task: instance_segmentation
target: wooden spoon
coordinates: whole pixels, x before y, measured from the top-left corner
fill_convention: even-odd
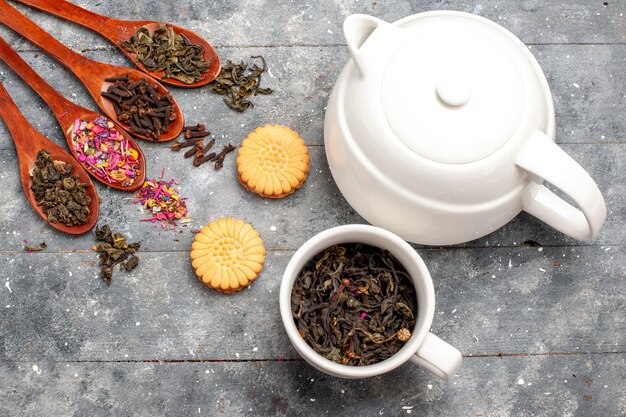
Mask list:
[[[34,129],[21,113],[4,88],[0,83],[0,116],[4,121],[14,141],[19,162],[20,174],[22,184],[25,194],[36,212],[51,226],[62,232],[74,235],[82,234],[91,230],[98,220],[99,212],[98,194],[89,176],[72,156],[60,147]],[[82,225],[68,226],[62,223],[51,223],[47,222],[47,216],[36,202],[35,196],[31,189],[31,180],[30,171],[34,166],[38,152],[44,148],[50,153],[53,160],[60,160],[72,166],[72,175],[79,177],[81,182],[87,184],[86,192],[91,199],[89,206],[90,213],[87,218],[87,223]]]
[[[141,187],[145,179],[146,164],[144,156],[139,146],[126,131],[116,124],[114,128],[127,139],[130,147],[137,150],[140,171],[133,184],[125,186],[118,182],[112,183],[91,172],[89,164],[78,161],[78,154],[74,149],[72,137],[73,133],[67,128],[73,125],[76,119],[91,121],[102,116],[95,112],[77,105],[67,99],[55,90],[45,81],[12,49],[6,41],[0,37],[0,59],[7,63],[22,79],[32,87],[47,104],[53,112],[65,135],[68,146],[73,156],[92,177],[104,184],[115,189],[126,191],[134,191]]]
[[[164,83],[181,87],[196,87],[208,84],[219,75],[221,68],[219,56],[211,44],[194,32],[178,26],[170,25],[177,34],[183,34],[193,43],[202,47],[204,51],[204,59],[210,61],[210,66],[202,80],[189,84],[170,78],[163,78],[165,72],[161,71],[157,72],[150,71],[138,60],[136,55],[122,47],[121,43],[130,39],[138,28],[146,28],[151,35],[162,23],[153,21],[131,21],[115,19],[92,12],[65,0],[15,0],[43,11],[68,20],[95,31],[108,39],[118,47],[138,68]]]
[[[116,114],[111,101],[102,97],[101,92],[105,91],[113,83],[105,81],[105,78],[119,77],[129,74],[129,79],[134,81],[145,78],[155,87],[159,95],[165,95],[169,93],[160,83],[141,72],[130,68],[115,66],[94,61],[84,57],[65,46],[11,6],[4,0],[0,0],[0,22],[12,29],[47,52],[76,75],[85,86],[94,100],[109,118],[123,126],[127,125],[120,121]],[[182,131],[184,124],[183,115],[178,105],[174,100],[173,109],[176,119],[170,122],[169,130],[161,135],[157,142],[161,142],[175,139]],[[134,136],[151,141],[156,140],[134,132]]]

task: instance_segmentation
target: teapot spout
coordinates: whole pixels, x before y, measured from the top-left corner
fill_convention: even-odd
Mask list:
[[[351,55],[359,73],[363,77],[370,75],[378,68],[376,62],[386,62],[391,55],[407,38],[407,31],[404,29],[372,16],[361,14],[353,14],[346,18],[343,25],[344,35]]]

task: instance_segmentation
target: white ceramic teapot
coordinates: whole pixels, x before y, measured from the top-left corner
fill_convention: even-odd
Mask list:
[[[607,216],[605,203],[593,179],[554,142],[555,118],[550,90],[542,70],[525,45],[510,32],[493,22],[471,14],[451,11],[419,13],[391,24],[367,15],[351,15],[344,22],[344,32],[352,58],[342,72],[331,94],[325,118],[325,148],[331,171],[340,190],[355,210],[370,223],[387,229],[412,242],[433,245],[461,243],[481,237],[501,227],[523,210],[535,216],[560,231],[579,240],[593,240]],[[545,179],[569,196],[579,207],[574,207],[544,186]]]

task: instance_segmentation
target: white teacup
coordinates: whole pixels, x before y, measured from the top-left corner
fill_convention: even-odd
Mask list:
[[[323,231],[310,239],[296,251],[284,272],[280,290],[280,310],[283,323],[289,338],[297,351],[309,364],[326,373],[337,377],[348,378],[360,378],[376,376],[392,370],[410,360],[445,380],[451,378],[462,363],[462,357],[459,351],[433,334],[429,332],[435,311],[435,295],[431,277],[422,259],[409,244],[396,235],[384,229],[372,226],[355,224],[336,227]],[[413,282],[416,291],[418,310],[415,326],[412,330],[412,335],[402,348],[392,357],[373,365],[361,366],[342,365],[327,359],[313,350],[298,332],[291,310],[291,297],[294,281],[306,263],[316,255],[331,245],[359,242],[388,250],[406,269]]]

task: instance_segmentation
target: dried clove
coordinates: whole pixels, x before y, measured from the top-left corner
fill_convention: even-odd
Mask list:
[[[114,102],[112,103],[120,104],[122,99],[116,95],[106,92],[101,92],[101,95],[106,98],[108,98]]]
[[[43,251],[47,248],[47,244],[46,242],[42,242],[36,247],[28,246],[24,246],[24,250],[29,253],[34,252],[38,252]]]
[[[203,123],[199,123],[194,126],[185,126],[183,129],[183,131],[205,131],[205,124]]]
[[[189,149],[184,155],[184,158],[189,158],[195,155],[197,151],[201,150],[201,146],[199,146],[196,144],[193,148]]]
[[[211,139],[205,146],[203,142],[203,138],[212,134],[206,128],[204,123],[195,124],[184,127],[184,139],[171,145],[172,150],[177,151],[187,147],[192,147],[184,153],[184,158],[194,157],[193,163],[194,167],[198,167],[207,162],[211,162],[215,161],[215,170],[222,169],[225,156],[236,147],[230,144],[224,147],[219,153],[214,152],[208,153],[216,143],[216,138]]]
[[[208,152],[212,148],[215,143],[215,139],[212,139],[207,145],[203,146],[198,149],[197,150],[195,154],[196,158],[203,158],[207,151]]]
[[[195,139],[191,140],[185,140],[181,142],[174,142],[171,147],[172,150],[177,151],[182,150],[180,149],[188,147],[193,146],[197,146],[198,144],[202,145],[203,142],[200,140]]]
[[[215,160],[216,154],[215,152],[211,152],[211,153],[201,158],[198,158],[194,159],[193,163],[194,167],[198,167],[204,163],[207,162]]]
[[[203,150],[205,152],[210,151],[213,146],[214,144],[215,146],[215,139],[211,139],[206,145]]]
[[[229,145],[223,147],[222,151],[217,155],[216,154],[215,161],[216,161],[214,166],[215,170],[219,170],[223,167],[223,163],[226,155],[234,150],[235,148],[236,147],[231,144],[227,144]]]
[[[155,140],[159,139],[161,135],[169,130],[169,122],[176,119],[176,114],[173,110],[173,100],[168,94],[159,96],[155,88],[144,78],[130,82],[128,74],[124,76],[109,78],[110,82],[115,82],[100,94],[111,101],[119,121],[127,125],[131,131]]]
[[[203,138],[210,135],[212,133],[209,131],[196,131],[186,130],[184,136],[187,139],[199,138]]]
[[[129,75],[127,74],[124,75],[116,77],[109,77],[104,79],[105,82],[111,82],[124,81],[128,81],[128,79]]]

